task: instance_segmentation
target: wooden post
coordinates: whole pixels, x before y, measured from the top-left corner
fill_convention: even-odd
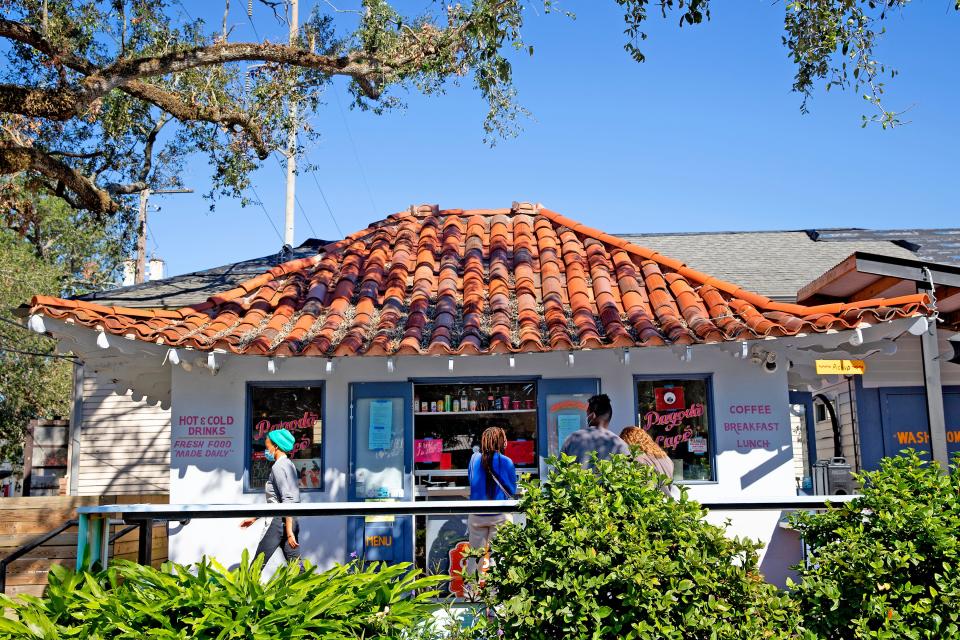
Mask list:
[[[943,472],[947,474],[949,467],[949,458],[947,444],[939,355],[938,335],[935,319],[931,319],[928,328],[921,336],[921,347],[928,420],[932,459],[940,464]]]
[[[140,522],[138,546],[138,563],[142,565],[152,565],[152,541],[154,522],[152,519],[147,519]]]

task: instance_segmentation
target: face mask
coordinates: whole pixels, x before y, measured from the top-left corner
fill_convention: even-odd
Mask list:
[[[266,452],[265,450],[265,456],[266,460],[270,462],[274,462],[275,461],[275,457],[273,453],[271,451],[267,450]]]

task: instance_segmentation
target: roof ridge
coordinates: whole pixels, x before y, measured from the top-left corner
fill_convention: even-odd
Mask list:
[[[835,314],[848,310],[877,305],[879,300],[891,304],[928,303],[929,299],[926,294],[916,294],[889,299],[880,298],[852,303],[835,303],[813,306],[776,302],[767,297],[755,292],[745,290],[734,284],[708,275],[690,267],[681,261],[671,258],[651,249],[641,246],[588,226],[579,223],[558,213],[542,207],[538,213],[547,217],[556,223],[568,227],[573,231],[627,251],[629,253],[651,260],[703,285],[709,285],[762,309],[800,315]]]

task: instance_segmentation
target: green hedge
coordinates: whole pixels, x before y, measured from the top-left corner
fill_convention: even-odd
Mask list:
[[[102,573],[72,573],[60,567],[53,567],[44,599],[26,597],[22,602],[0,595],[0,606],[11,609],[20,620],[0,617],[0,639],[29,639],[58,640],[62,638],[102,639],[169,638],[280,640],[293,638],[382,639],[405,638],[438,608],[434,601],[439,577],[423,578],[408,565],[389,566],[374,564],[362,568],[357,562],[320,572],[308,565],[303,571],[294,564],[280,568],[266,584],[261,581],[263,556],[250,563],[245,553],[240,568],[230,572],[212,560],[203,560],[192,568],[168,563],[160,571],[121,560]]]
[[[884,459],[879,470],[857,475],[862,487],[862,497],[832,510],[815,514],[797,513],[792,520],[813,551],[808,566],[800,568],[800,582],[793,586],[792,596],[801,608],[805,624],[815,637],[829,639],[951,639],[960,637],[960,470],[955,463],[950,475],[943,474],[937,465],[925,462],[915,452],[906,452],[901,456]]]
[[[785,594],[763,581],[757,570],[757,543],[727,536],[725,529],[705,522],[705,510],[682,491],[678,501],[664,496],[652,471],[622,456],[598,463],[596,473],[584,470],[571,459],[550,461],[556,466],[543,486],[527,480],[521,504],[526,526],[504,525],[493,543],[494,565],[483,593],[488,614],[468,630],[437,624],[436,586],[443,577],[424,578],[407,566],[345,564],[323,572],[288,565],[262,584],[262,559],[230,571],[207,559],[192,567],[167,564],[159,571],[123,561],[98,574],[75,574],[55,566],[45,599],[14,600],[0,594],[0,605],[20,618],[0,618],[0,639],[119,638],[235,638],[270,639],[305,638],[434,640],[441,637],[517,640],[579,639],[772,640],[960,639],[960,470],[955,465],[949,477],[911,452],[882,461],[881,470],[859,474],[863,497],[822,513],[797,513],[791,520],[813,549],[809,565],[798,567],[799,581]]]
[[[725,529],[705,522],[705,510],[682,491],[678,501],[664,495],[652,470],[623,456],[615,456],[612,461],[598,461],[596,474],[583,469],[571,458],[550,461],[555,467],[547,484],[525,482],[526,492],[520,503],[527,520],[525,526],[504,525],[491,545],[498,562],[488,575],[488,604],[499,614],[497,633],[479,632],[509,640],[629,638],[712,640],[798,637],[799,619],[792,601],[758,576],[758,543],[726,536]]]

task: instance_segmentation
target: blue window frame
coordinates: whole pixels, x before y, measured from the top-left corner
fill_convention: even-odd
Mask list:
[[[674,375],[634,375],[635,411],[638,426],[647,430],[651,436],[666,452],[674,462],[674,478],[687,484],[716,482],[716,447],[712,383],[712,374],[678,374]]]
[[[264,456],[266,434],[270,431],[281,428],[289,429],[296,439],[294,450],[290,455],[300,475],[300,491],[320,492],[325,490],[325,384],[321,381],[251,381],[246,384],[246,412],[244,426],[245,453],[244,458],[244,491],[250,493],[262,492],[270,467]]]

